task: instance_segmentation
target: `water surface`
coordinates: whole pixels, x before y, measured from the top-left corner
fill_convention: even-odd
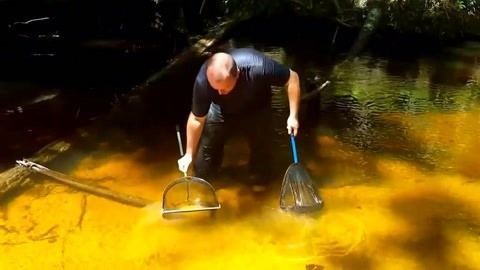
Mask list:
[[[78,192],[52,182],[45,177],[36,177],[34,181],[43,181],[15,199],[0,212],[0,269],[303,269],[480,269],[480,160],[477,156],[480,151],[480,44],[469,43],[434,57],[387,58],[367,54],[348,62],[328,62],[317,54],[275,47],[257,46],[279,60],[289,64],[301,74],[305,91],[313,91],[327,79],[332,82],[318,96],[302,105],[302,129],[298,139],[300,159],[318,185],[326,207],[317,215],[295,215],[279,211],[278,204],[281,178],[272,180],[265,191],[255,191],[241,173],[249,155],[245,143],[237,137],[227,145],[224,166],[233,172],[212,180],[223,208],[213,216],[196,213],[185,218],[170,220],[161,218],[159,202],[142,209],[134,208]],[[118,191],[158,201],[166,184],[181,176],[176,169],[177,149],[173,127],[160,132],[158,139],[148,142],[120,133],[99,137],[95,151],[79,151],[73,154],[74,168],[59,161],[51,166],[78,178],[89,180]],[[277,93],[273,107],[277,120],[278,162],[275,171],[283,172],[290,161],[287,137],[284,130],[284,97]]]

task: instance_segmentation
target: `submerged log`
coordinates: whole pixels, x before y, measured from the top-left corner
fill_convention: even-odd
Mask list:
[[[25,188],[29,186],[32,182],[31,175],[31,171],[21,166],[18,165],[1,173],[0,174],[0,199],[6,198],[7,196],[20,188]],[[37,162],[45,164],[53,160],[63,153],[67,151],[71,148],[71,144],[67,142],[59,140],[49,144],[37,152],[34,156],[29,159],[32,161]]]
[[[23,160],[21,161],[17,161],[17,165],[18,164],[30,170],[31,171],[43,174],[52,178],[58,182],[74,188],[78,190],[86,192],[90,194],[105,198],[111,200],[124,204],[136,207],[145,207],[152,202],[141,198],[116,192],[108,189],[104,187],[86,183],[81,182],[66,175],[56,171],[51,170],[41,165],[35,163],[28,160]]]

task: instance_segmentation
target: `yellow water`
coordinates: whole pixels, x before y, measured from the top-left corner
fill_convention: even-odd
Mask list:
[[[423,169],[414,163],[382,155],[368,154],[357,151],[333,137],[324,135],[316,137],[317,159],[329,160],[334,166],[320,164],[311,159],[306,165],[314,176],[321,175],[325,165],[336,178],[335,184],[323,186],[320,190],[326,205],[319,216],[294,215],[282,212],[277,207],[279,190],[271,189],[260,195],[247,186],[237,183],[216,191],[223,208],[213,216],[204,213],[195,213],[178,219],[162,219],[159,202],[139,209],[80,193],[48,181],[36,186],[10,203],[0,215],[0,269],[307,269],[372,269],[480,269],[480,207],[479,160],[476,155],[480,150],[476,132],[479,128],[480,110],[467,113],[429,113],[415,117],[386,115],[385,117],[409,126],[418,141],[426,145],[443,144],[447,153],[439,162],[457,162],[449,173]],[[163,187],[179,175],[171,158],[163,162],[146,164],[141,161],[148,151],[141,149],[134,153],[111,153],[102,157],[90,156],[82,160],[72,173],[77,178],[95,179],[115,190],[152,199],[160,199]],[[365,167],[355,165],[357,160],[369,160],[368,170],[377,176],[374,180],[359,182]],[[423,132],[428,122],[428,132]]]

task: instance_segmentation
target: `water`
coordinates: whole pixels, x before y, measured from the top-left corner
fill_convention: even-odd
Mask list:
[[[35,177],[35,181],[46,180],[25,192],[0,211],[0,269],[102,269],[106,267],[117,269],[427,269],[480,269],[480,203],[480,161],[476,155],[480,150],[480,46],[470,43],[433,57],[388,58],[372,55],[365,55],[346,63],[325,60],[306,50],[301,52],[280,47],[256,46],[274,57],[289,64],[304,77],[304,91],[312,91],[328,79],[332,82],[318,97],[302,105],[302,128],[298,140],[300,162],[305,165],[318,185],[326,206],[318,216],[289,215],[278,210],[281,177],[269,184],[265,191],[255,191],[240,174],[211,179],[223,208],[213,216],[198,214],[184,219],[166,220],[161,218],[159,202],[140,210],[77,192],[56,184],[41,176]],[[86,179],[118,191],[144,197],[155,201],[160,200],[163,188],[171,181],[182,176],[176,169],[177,150],[174,127],[157,131],[154,137],[159,140],[142,141],[125,133],[103,134],[98,140],[94,151],[77,151],[70,154],[76,165],[72,168],[61,162],[53,163],[52,167],[80,179]],[[279,158],[289,164],[288,140],[284,128],[284,98],[279,91],[274,99],[274,110],[278,124]],[[243,166],[247,163],[248,151],[244,141],[236,138],[226,146],[225,166]],[[280,163],[275,169],[281,172],[287,169]]]
[[[47,144],[60,138],[71,136],[77,128],[91,124],[98,118],[104,116],[127,92],[136,87],[165,65],[166,54],[164,50],[158,49],[147,50],[148,42],[129,42],[97,41],[101,44],[92,44],[67,54],[63,54],[52,57],[28,56],[7,58],[0,56],[4,63],[0,68],[0,139],[2,143],[0,147],[0,171],[5,170],[14,164],[14,160],[32,156],[37,151]],[[138,51],[130,52],[125,48],[136,47]]]

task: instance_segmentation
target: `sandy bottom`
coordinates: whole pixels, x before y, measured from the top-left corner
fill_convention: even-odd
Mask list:
[[[133,153],[108,152],[83,158],[70,174],[80,179],[92,179],[114,190],[158,201],[144,208],[135,208],[75,191],[39,176],[38,181],[45,180],[15,199],[0,211],[0,269],[344,269],[480,269],[480,163],[476,153],[480,153],[480,145],[472,133],[462,133],[454,118],[442,118],[440,122],[437,118],[419,119],[403,118],[404,124],[414,125],[420,121],[432,123],[428,133],[423,132],[421,124],[414,135],[418,141],[429,142],[430,147],[443,143],[441,134],[456,130],[458,136],[444,136],[457,141],[445,145],[445,150],[450,154],[438,160],[439,164],[451,162],[451,170],[428,170],[417,164],[387,155],[359,152],[331,136],[317,136],[316,141],[319,150],[305,164],[314,179],[319,179],[319,191],[326,205],[318,215],[294,215],[278,210],[279,182],[260,192],[241,182],[219,179],[230,183],[217,189],[217,196],[223,208],[213,214],[206,212],[191,213],[168,219],[162,218],[160,201],[163,190],[168,183],[180,177],[173,158],[157,162],[142,162],[149,151],[140,149]],[[451,121],[448,130],[438,130],[445,125],[445,121]],[[471,121],[478,123],[478,114]],[[242,163],[241,156],[234,159]]]

